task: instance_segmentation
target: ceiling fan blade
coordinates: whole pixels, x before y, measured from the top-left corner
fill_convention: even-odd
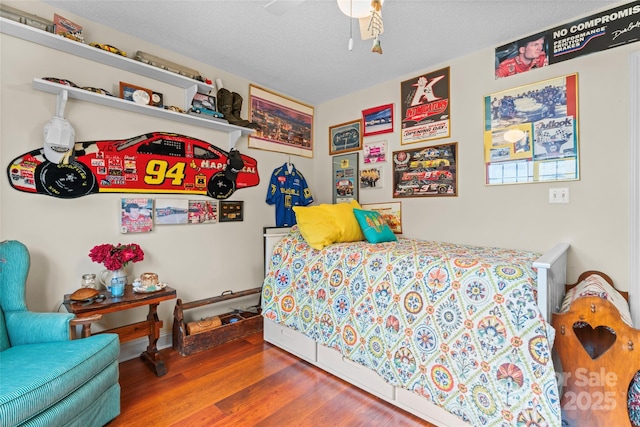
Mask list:
[[[281,16],[288,12],[305,1],[306,0],[273,0],[264,6],[265,10],[277,16]]]

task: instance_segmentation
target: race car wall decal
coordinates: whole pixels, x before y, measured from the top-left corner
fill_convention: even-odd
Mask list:
[[[20,191],[42,194],[60,198],[75,198],[94,193],[148,193],[205,195],[217,199],[226,199],[238,189],[259,185],[258,161],[235,150],[227,152],[205,141],[179,134],[160,132],[153,132],[123,140],[106,140],[75,143],[73,154],[59,164],[46,160],[42,148],[31,151],[11,161],[7,169],[10,185]]]

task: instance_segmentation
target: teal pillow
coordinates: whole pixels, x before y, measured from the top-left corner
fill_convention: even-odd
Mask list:
[[[370,243],[379,243],[397,241],[397,238],[393,232],[382,217],[379,212],[357,209],[357,208],[353,210],[355,216],[366,239]]]

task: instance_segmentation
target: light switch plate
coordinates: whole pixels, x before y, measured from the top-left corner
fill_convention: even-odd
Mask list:
[[[570,202],[569,192],[569,188],[550,188],[549,191],[549,204],[556,204],[561,203],[565,204]]]

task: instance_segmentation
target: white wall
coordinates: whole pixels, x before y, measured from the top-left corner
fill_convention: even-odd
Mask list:
[[[120,199],[127,194],[98,194],[67,200],[19,192],[10,187],[5,170],[9,161],[22,154],[42,146],[42,128],[55,113],[56,96],[32,89],[32,79],[47,76],[65,78],[81,86],[101,87],[118,94],[118,82],[123,81],[163,92],[167,105],[181,105],[184,101],[184,92],[154,80],[92,62],[2,34],[0,40],[0,109],[0,159],[2,163],[0,194],[0,238],[24,241],[30,250],[32,261],[27,290],[29,308],[38,311],[58,311],[63,295],[79,288],[82,273],[102,271],[103,267],[89,260],[88,253],[94,245],[103,243],[138,242],[145,252],[145,261],[127,266],[131,278],[147,271],[156,271],[162,280],[178,290],[178,297],[186,302],[218,295],[227,290],[242,290],[261,286],[263,274],[263,250],[262,227],[275,225],[275,209],[264,202],[271,171],[288,160],[288,155],[247,148],[246,136],[237,144],[241,152],[257,159],[261,181],[259,186],[236,191],[228,200],[244,200],[244,222],[195,225],[155,226],[153,233],[120,235],[118,224]],[[228,150],[228,137],[226,133],[118,110],[75,100],[68,100],[65,116],[75,128],[77,141],[126,138],[152,131],[165,131],[181,133],[205,140],[223,149]],[[99,41],[119,47],[132,56],[138,49],[190,67],[213,80],[221,77],[226,88],[241,94],[245,98],[242,117],[246,119],[249,82],[219,70],[63,12],[63,16],[84,25],[86,42]],[[140,320],[147,309],[139,309],[107,315],[100,326],[109,327]],[[6,2],[12,6],[49,19],[56,10],[37,2]],[[166,330],[171,330],[174,302],[161,303],[158,312]],[[295,158],[291,161],[304,173],[313,176],[313,159]],[[218,310],[228,307],[242,307],[257,303],[257,296],[221,305]],[[199,197],[184,195],[147,195],[152,198],[194,199]]]
[[[360,117],[362,109],[395,102],[395,133],[372,136],[364,140],[387,140],[391,151],[452,142],[458,142],[458,197],[408,198],[392,199],[392,172],[390,160],[384,166],[384,188],[360,191],[360,203],[402,201],[403,231],[405,235],[425,239],[543,251],[559,241],[570,243],[569,262],[569,279],[574,282],[580,273],[588,269],[598,269],[608,273],[622,290],[628,290],[629,178],[629,76],[628,57],[640,47],[636,43],[495,81],[492,71],[494,49],[488,49],[442,64],[437,64],[398,79],[320,105],[317,109],[319,140],[323,143],[322,131],[330,126]],[[487,94],[578,72],[579,110],[580,181],[485,186],[483,155],[483,99]],[[399,145],[400,82],[450,65],[451,77],[451,137],[415,144]],[[320,199],[331,200],[331,176],[324,171],[331,170],[331,160],[326,150],[321,150],[317,160],[315,182]],[[567,187],[570,191],[570,204],[548,204],[548,190],[557,187]]]
[[[639,47],[636,43],[497,81],[493,77],[493,49],[488,49],[442,64],[434,65],[390,82],[316,106],[315,115],[315,159],[292,158],[308,180],[317,202],[331,202],[331,161],[328,152],[328,126],[359,118],[363,109],[394,102],[398,119],[401,81],[446,66],[451,66],[452,137],[400,147],[398,121],[395,132],[369,138],[387,140],[390,151],[457,141],[459,161],[459,197],[392,199],[391,164],[385,163],[384,189],[360,191],[360,203],[402,200],[404,234],[409,237],[545,251],[558,241],[570,242],[569,277],[573,281],[584,269],[600,269],[611,275],[621,289],[628,289],[629,174],[628,56]],[[92,263],[87,254],[96,243],[138,242],[146,252],[146,260],[129,267],[131,276],[153,270],[178,291],[178,295],[184,302],[216,295],[227,289],[239,290],[260,286],[262,273],[262,226],[274,225],[274,209],[264,202],[270,172],[288,159],[284,154],[248,149],[246,137],[239,142],[240,151],[257,159],[262,182],[256,187],[237,191],[230,200],[245,200],[245,222],[196,226],[161,226],[149,234],[121,235],[117,229],[119,194],[99,194],[68,201],[12,190],[3,171],[0,188],[0,239],[19,239],[28,245],[32,255],[32,267],[28,283],[28,305],[36,311],[58,310],[63,295],[79,287],[81,273],[101,271],[101,265]],[[580,181],[485,187],[484,183],[483,145],[483,97],[490,93],[577,72],[579,85]],[[3,168],[14,157],[42,146],[42,128],[55,112],[55,97],[31,88],[33,77],[54,76],[115,91],[120,80],[163,91],[168,104],[180,102],[183,94],[155,81],[93,63],[4,35],[0,36],[0,162]],[[78,141],[129,137],[151,131],[170,131],[198,137],[226,149],[227,134],[71,100],[65,114],[74,127]],[[222,78],[226,87],[248,97],[248,81],[101,26],[80,19],[86,30],[87,41],[106,42],[133,54],[139,49],[194,68],[209,78]],[[14,7],[50,18],[56,10],[38,2],[6,2]],[[572,202],[567,205],[548,205],[548,188],[569,187]],[[120,313],[108,315],[104,327],[140,319],[140,314]],[[167,331],[171,328],[173,303],[161,303],[159,313]],[[163,198],[189,199],[174,194]],[[242,117],[248,117],[245,101]],[[77,17],[64,12],[64,16],[73,20]]]

